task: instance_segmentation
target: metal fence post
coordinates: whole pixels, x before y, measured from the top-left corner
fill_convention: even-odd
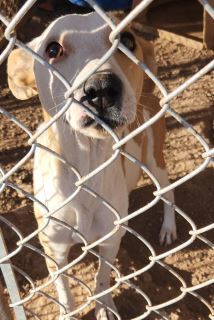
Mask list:
[[[8,291],[12,304],[13,303],[20,300],[20,295],[14,272],[10,262],[8,261],[0,265],[1,269]],[[16,318],[16,320],[27,320],[24,309],[22,305],[21,305],[19,306],[14,307],[14,311]],[[4,239],[2,233],[1,228],[0,231],[0,258],[2,258],[8,254]],[[5,318],[1,319],[2,320]]]

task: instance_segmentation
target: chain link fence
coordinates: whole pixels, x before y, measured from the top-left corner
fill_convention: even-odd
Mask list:
[[[53,118],[35,133],[31,132],[25,125],[9,112],[0,107],[0,113],[27,133],[29,139],[30,151],[10,170],[6,171],[0,168],[1,176],[1,192],[8,186],[19,192],[46,210],[45,224],[26,237],[23,236],[17,227],[3,216],[0,216],[1,223],[11,229],[19,238],[13,251],[8,252],[2,235],[0,233],[0,260],[1,268],[11,300],[10,306],[14,311],[17,320],[25,320],[29,315],[35,319],[40,319],[33,310],[29,310],[24,306],[36,295],[43,295],[59,306],[63,307],[57,300],[43,291],[48,285],[55,282],[59,275],[70,277],[88,292],[87,300],[69,314],[65,314],[64,318],[76,319],[80,311],[94,301],[98,301],[104,295],[108,293],[104,291],[99,294],[94,294],[86,283],[74,276],[68,275],[67,270],[78,263],[89,253],[109,264],[107,260],[96,252],[94,248],[108,238],[112,237],[118,230],[122,228],[135,237],[150,251],[149,263],[139,270],[123,276],[118,268],[110,264],[116,275],[115,284],[109,288],[111,292],[123,284],[134,290],[147,303],[144,311],[134,319],[145,319],[154,313],[162,319],[168,319],[162,311],[166,307],[174,304],[181,300],[187,295],[195,297],[208,309],[209,319],[214,319],[214,311],[210,303],[198,293],[199,289],[212,285],[214,280],[211,279],[194,286],[188,286],[184,279],[175,270],[164,263],[163,259],[189,246],[197,239],[212,248],[213,244],[203,235],[214,228],[214,223],[198,229],[195,222],[182,210],[175,204],[173,204],[176,214],[186,220],[190,228],[188,240],[181,244],[158,255],[150,243],[125,223],[144,213],[158,202],[170,203],[163,197],[167,192],[174,189],[194,177],[205,169],[213,161],[214,149],[211,149],[203,137],[183,118],[170,107],[170,101],[182,92],[201,77],[213,69],[214,65],[214,59],[173,91],[169,93],[160,81],[143,62],[138,60],[132,53],[120,43],[120,33],[131,21],[146,9],[154,0],[143,0],[116,26],[106,13],[93,0],[86,0],[109,26],[112,30],[109,38],[112,46],[87,75],[80,85],[87,79],[109,59],[118,48],[143,70],[152,80],[159,89],[162,96],[160,102],[161,110],[151,118],[126,136],[121,139],[102,121],[82,104],[78,102],[88,115],[93,118],[111,135],[114,142],[112,146],[113,154],[109,159],[91,172],[82,177],[77,169],[73,168],[71,163],[66,165],[75,173],[77,179],[75,192],[70,195],[66,201],[50,212],[44,204],[40,203],[38,199],[10,181],[10,177],[24,164],[31,159],[35,152],[36,148],[45,148],[37,143],[38,137],[63,115],[71,105],[73,92],[76,88],[69,83],[54,67],[44,62],[38,55],[17,39],[14,31],[19,23],[37,0],[28,0],[10,21],[5,17],[4,12],[0,16],[0,20],[6,27],[4,35],[8,42],[6,47],[0,54],[0,65],[5,61],[13,48],[17,46],[27,51],[56,77],[62,82],[67,90],[65,96],[67,103]],[[124,144],[139,134],[141,134],[155,122],[166,114],[170,115],[198,140],[204,151],[201,155],[204,160],[200,166],[178,180],[161,189],[155,176],[145,165],[123,150]],[[146,205],[122,219],[117,211],[104,198],[87,187],[85,183],[114,162],[119,154],[141,168],[150,178],[156,189],[153,200]],[[52,220],[75,233],[82,239],[82,253],[63,268],[59,268],[55,262],[57,270],[51,274],[47,282],[36,287],[31,277],[22,270],[11,263],[9,259],[20,254],[24,246],[48,259],[52,259],[41,250],[30,244],[30,240],[37,236]],[[86,238],[71,226],[62,221],[58,220],[52,215],[77,196],[81,189],[102,203],[115,217],[115,225],[110,233],[90,244]],[[176,297],[157,305],[153,304],[149,296],[132,281],[136,276],[141,275],[152,268],[156,263],[176,278],[180,285],[180,294]],[[21,299],[14,271],[25,278],[30,287],[29,294]],[[214,18],[214,11],[207,0],[198,0],[211,17]],[[66,162],[62,157],[51,150],[45,149],[48,153],[64,163]],[[122,319],[119,314],[106,305],[105,307],[114,313],[115,319]]]

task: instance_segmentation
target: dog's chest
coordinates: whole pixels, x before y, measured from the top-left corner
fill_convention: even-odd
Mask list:
[[[63,142],[60,146],[63,156],[66,160],[66,163],[61,162],[54,156],[40,149],[36,150],[34,169],[34,187],[35,193],[39,200],[46,204],[50,211],[54,210],[61,204],[66,204],[54,215],[72,225],[77,225],[81,226],[82,217],[87,216],[87,225],[93,224],[98,213],[108,211],[106,215],[114,217],[109,213],[109,209],[103,204],[103,200],[109,203],[123,214],[127,212],[128,202],[128,195],[122,169],[120,163],[120,159],[118,159],[84,183],[82,187],[78,189],[76,182],[83,177],[104,163],[112,156],[111,145],[111,141],[103,140],[93,140],[89,138],[80,136],[76,137],[71,135],[65,140],[65,132],[63,135]],[[54,148],[54,144],[50,142],[50,137],[44,136],[40,142],[50,148]],[[58,136],[60,143],[60,134]],[[122,203],[120,199],[124,199]]]

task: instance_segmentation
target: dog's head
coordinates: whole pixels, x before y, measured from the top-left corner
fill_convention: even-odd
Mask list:
[[[83,79],[98,62],[111,46],[109,39],[110,28],[95,12],[84,16],[76,15],[67,15],[56,20],[47,28],[41,36],[33,40],[29,45],[36,52],[45,60],[51,64],[70,82],[75,85]],[[139,67],[120,51],[117,52],[73,92],[73,97],[85,105],[113,129],[120,129],[135,119],[136,109],[143,87],[145,76]],[[64,106],[66,102],[64,96],[66,89],[62,82],[41,64],[21,49],[16,49],[11,54],[8,61],[8,78],[10,89],[17,98],[26,99],[38,93],[42,104],[48,114],[52,116]],[[73,102],[64,115],[65,122],[73,129],[92,137],[103,137],[107,135],[102,127],[89,117],[77,103]],[[135,35],[132,30],[128,28],[121,33],[121,42],[140,59],[151,65],[153,64],[153,58],[147,43]]]

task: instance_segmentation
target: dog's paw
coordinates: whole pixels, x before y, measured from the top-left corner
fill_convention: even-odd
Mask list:
[[[172,244],[177,238],[176,224],[174,223],[169,224],[163,223],[163,225],[162,225],[159,237],[160,244],[166,246]]]
[[[97,309],[96,316],[96,320],[115,320],[115,318],[112,312],[108,311],[105,307],[101,307],[98,311]]]
[[[113,312],[109,311],[111,310],[115,311],[117,314],[117,309],[112,297],[111,294],[107,294],[104,296],[100,298],[102,299],[98,300],[97,299],[95,311],[96,320],[116,320],[116,317],[115,317]],[[108,288],[108,287],[103,288],[103,290],[109,289]],[[100,290],[99,291],[100,293]]]

